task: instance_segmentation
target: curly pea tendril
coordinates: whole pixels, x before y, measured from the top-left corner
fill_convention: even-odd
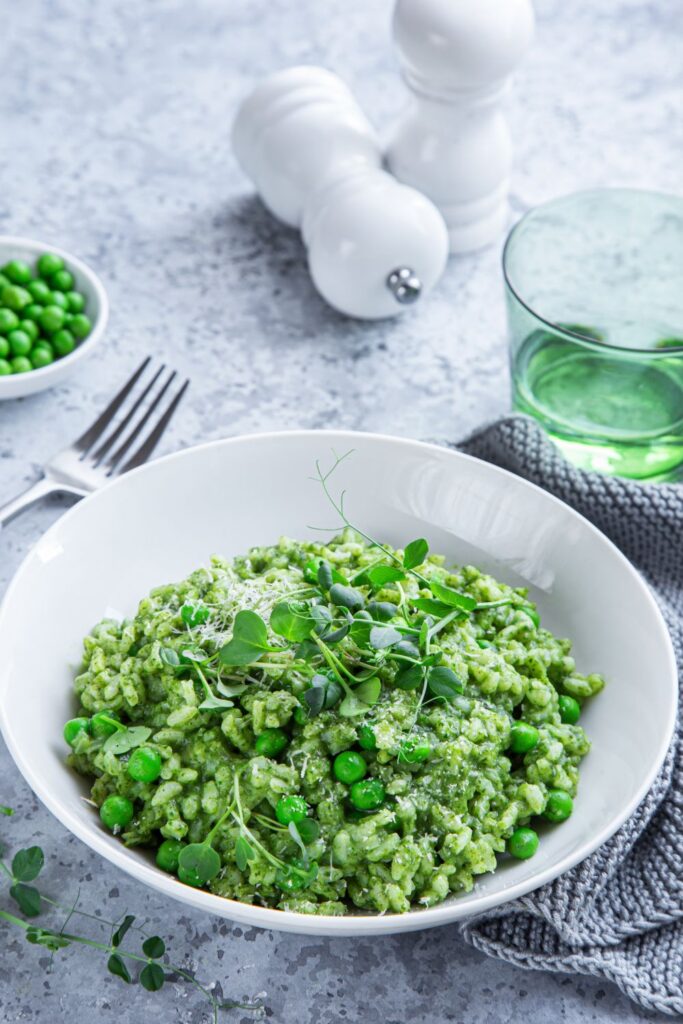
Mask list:
[[[75,944],[97,951],[105,957],[108,971],[127,984],[138,983],[150,993],[158,992],[166,981],[184,980],[194,987],[208,1002],[213,1024],[217,1024],[220,1010],[238,1010],[251,1012],[255,1019],[264,1019],[265,1007],[259,998],[244,1002],[228,1000],[218,996],[208,987],[196,979],[193,973],[168,961],[164,939],[156,935],[146,935],[131,913],[116,921],[109,921],[79,908],[80,891],[71,906],[65,906],[51,899],[32,884],[43,870],[46,856],[40,846],[34,846],[18,850],[9,865],[0,858],[0,872],[10,883],[9,894],[23,917],[0,908],[0,920],[8,926],[22,929],[28,942],[45,948],[51,952],[50,967],[57,952]],[[111,930],[107,942],[66,930],[75,917],[86,919]],[[33,922],[42,913],[49,910],[62,912],[66,915],[60,928],[44,927]],[[135,933],[140,943],[140,953],[124,947],[124,939]],[[0,805],[0,815],[12,816],[12,808]],[[135,979],[128,968],[140,968]]]

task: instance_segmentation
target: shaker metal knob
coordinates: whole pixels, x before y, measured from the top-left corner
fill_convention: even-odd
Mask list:
[[[391,272],[388,276],[386,282],[387,286],[392,293],[399,304],[406,305],[414,303],[420,296],[422,289],[422,284],[420,280],[411,268],[405,267],[400,267]]]

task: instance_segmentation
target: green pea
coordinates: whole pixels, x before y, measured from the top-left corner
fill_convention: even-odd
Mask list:
[[[562,722],[566,724],[576,724],[580,718],[581,712],[581,707],[576,699],[568,695],[560,695],[559,700],[559,711]]]
[[[430,744],[425,740],[418,737],[410,737],[400,745],[398,760],[409,763],[420,763],[428,759],[432,752]]]
[[[51,282],[54,288],[62,292],[68,292],[73,288],[74,282],[74,277],[67,269],[61,269],[54,273],[51,278]]]
[[[32,347],[32,341],[27,333],[19,329],[15,329],[8,334],[7,339],[9,343],[11,351],[14,356],[27,356]]]
[[[203,880],[199,877],[194,869],[186,869],[179,865],[177,872],[178,879],[182,882],[196,888],[202,888],[205,884]]]
[[[66,313],[68,309],[68,301],[65,294],[57,290],[49,292],[49,300],[47,304],[51,305],[58,306]]]
[[[30,372],[33,368],[31,361],[25,356],[15,356],[11,361],[12,372],[15,374],[20,373]]]
[[[546,819],[554,823],[558,823],[564,821],[571,815],[573,808],[573,801],[571,795],[566,791],[559,789],[549,789],[546,805],[543,814]]]
[[[55,254],[47,252],[40,255],[37,262],[38,273],[44,278],[50,278],[64,267],[63,259]]]
[[[62,357],[67,355],[74,351],[76,344],[73,334],[69,330],[63,329],[53,334],[52,339],[52,345],[57,356]]]
[[[30,354],[30,359],[34,369],[40,369],[50,365],[54,362],[54,357],[51,351],[46,346],[40,345],[36,345],[32,350]]]
[[[78,738],[82,734],[89,734],[90,730],[90,719],[83,717],[77,717],[66,722],[63,731],[64,738],[69,746],[74,747]]]
[[[16,259],[7,263],[3,268],[4,275],[15,285],[24,285],[31,281],[32,277],[32,271],[28,264],[21,260]]]
[[[368,725],[361,725],[358,731],[358,742],[361,747],[366,750],[374,750],[378,747],[373,729]]]
[[[50,296],[50,289],[47,283],[41,280],[34,280],[27,285],[27,289],[31,295],[34,302],[35,303],[42,306],[47,304]]]
[[[118,715],[112,711],[101,711],[94,714],[90,720],[91,729],[94,736],[106,738],[118,730],[115,723],[118,721]]]
[[[0,272],[0,292],[6,285],[10,285],[11,283],[4,273]]]
[[[32,342],[36,341],[39,335],[39,330],[37,325],[32,319],[23,319],[20,324],[20,330],[24,331],[30,338]]]
[[[156,857],[156,863],[158,867],[167,872],[173,874],[177,873],[179,868],[179,857],[186,844],[174,839],[165,839],[160,845],[157,850]]]
[[[291,795],[280,798],[276,806],[276,816],[279,822],[284,825],[289,825],[290,822],[298,822],[302,820],[307,816],[308,806],[303,797],[296,795]]]
[[[0,301],[2,305],[16,312],[22,309],[31,303],[31,296],[29,292],[21,286],[15,285],[6,285],[0,294]]]
[[[85,297],[80,293],[70,289],[66,294],[69,311],[74,314],[82,313],[85,307]]]
[[[74,335],[79,339],[85,338],[90,332],[92,328],[92,324],[89,318],[83,314],[75,314],[70,323],[70,328]]]
[[[4,307],[0,309],[0,333],[5,334],[19,326],[19,318],[13,310]]]
[[[521,754],[526,753],[534,749],[538,744],[540,738],[538,730],[532,725],[522,721],[518,721],[512,727],[510,733],[510,740],[509,747],[513,753]]]
[[[367,772],[367,765],[365,760],[360,753],[353,751],[345,751],[336,756],[333,763],[333,771],[336,778],[343,783],[350,785],[357,782],[363,778]]]
[[[113,794],[106,798],[100,808],[100,817],[103,823],[112,831],[116,833],[129,824],[133,817],[134,811],[132,802],[128,799],[117,794]]]
[[[6,338],[0,336],[0,358],[5,359],[10,352],[10,347],[9,343]]]
[[[43,308],[40,304],[33,302],[26,306],[21,311],[22,323],[28,320],[37,323],[39,322],[39,318]]]
[[[352,784],[350,791],[350,799],[353,806],[358,810],[373,810],[379,807],[383,802],[385,798],[385,792],[384,787],[378,779],[365,779]]]
[[[518,828],[513,833],[508,840],[507,847],[509,853],[515,858],[524,860],[530,858],[536,853],[539,843],[539,838],[537,834],[533,829],[527,828]]]
[[[258,735],[255,742],[255,749],[258,754],[271,758],[277,756],[287,745],[289,741],[285,732],[279,728],[268,728]]]
[[[10,363],[4,358],[0,358],[0,376],[4,376],[11,375],[13,371]]]
[[[64,322],[64,312],[61,307],[53,305],[47,305],[41,312],[39,319],[39,324],[48,334],[52,334],[60,330]]]
[[[149,747],[139,747],[132,752],[128,762],[127,769],[129,776],[136,781],[147,783],[153,782],[158,778],[161,773],[162,767],[162,759],[157,751]]]

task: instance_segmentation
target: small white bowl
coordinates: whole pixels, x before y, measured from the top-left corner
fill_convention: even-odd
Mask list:
[[[36,393],[58,384],[75,370],[79,362],[91,354],[103,335],[108,321],[109,307],[106,292],[99,278],[89,266],[71,254],[51,244],[12,236],[0,236],[0,268],[11,259],[22,259],[33,267],[38,257],[43,252],[53,253],[63,258],[66,268],[74,275],[75,289],[84,295],[86,302],[85,311],[93,325],[90,334],[68,355],[56,360],[48,366],[25,373],[0,377],[0,400],[17,398]]]

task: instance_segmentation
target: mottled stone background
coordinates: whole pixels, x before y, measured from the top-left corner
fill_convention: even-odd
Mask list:
[[[351,323],[324,306],[309,282],[299,239],[264,212],[232,159],[228,133],[236,103],[256,78],[298,61],[326,64],[346,77],[373,119],[387,128],[405,101],[388,35],[391,0],[174,0],[98,2],[27,0],[5,5],[0,33],[0,230],[54,242],[83,256],[98,269],[109,291],[113,311],[105,346],[75,379],[49,393],[0,405],[0,497],[11,496],[34,478],[39,462],[81,430],[142,353],[155,352],[193,377],[193,389],[165,442],[166,451],[230,434],[290,427],[348,427],[422,437],[461,435],[509,406],[499,246],[472,257],[454,259],[431,298],[401,319],[378,324]],[[286,1024],[449,1022],[481,1024],[611,1021],[627,1024],[644,1019],[614,988],[586,979],[526,973],[485,959],[462,944],[453,928],[370,941],[329,941],[240,929],[166,902],[87,851],[35,801],[3,749],[1,799],[19,811],[0,825],[6,844],[41,843],[47,852],[46,882],[52,893],[82,894],[83,904],[111,918],[133,908],[169,939],[175,956],[232,996],[264,992],[273,1019]],[[681,187],[683,6],[679,0],[537,0],[539,33],[508,105],[517,148],[512,200],[513,213],[559,193],[597,184],[629,184],[675,191]],[[208,1019],[204,1005],[188,987],[176,984],[155,996],[122,987],[87,950],[65,950],[50,975],[40,950],[2,930],[0,961],[0,1016],[5,1022],[200,1022]],[[0,589],[60,506],[53,502],[27,514],[0,536]]]

